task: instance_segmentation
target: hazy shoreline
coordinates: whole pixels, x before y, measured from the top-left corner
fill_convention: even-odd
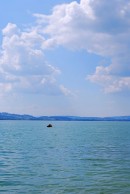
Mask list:
[[[37,120],[54,121],[130,121],[130,116],[119,116],[103,117],[90,117],[74,116],[34,116],[25,114],[21,115],[23,114],[14,114],[5,112],[1,112],[0,115],[0,120]]]

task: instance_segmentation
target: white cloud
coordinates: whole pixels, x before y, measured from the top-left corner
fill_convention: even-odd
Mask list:
[[[28,92],[48,94],[54,95],[65,94],[61,87],[56,80],[56,76],[60,74],[60,70],[57,68],[49,64],[46,60],[42,48],[43,43],[44,45],[45,38],[41,35],[33,28],[27,31],[22,31],[14,24],[10,23],[3,29],[3,33],[2,48],[0,54],[0,75],[1,73],[0,82],[0,93],[3,94],[10,91],[15,92]]]
[[[57,93],[72,94],[66,87],[61,84],[58,84],[55,77],[60,74],[60,70],[48,63],[45,58],[44,54],[44,50],[59,45],[63,45],[70,49],[77,49],[75,50],[83,49],[87,52],[91,52],[101,56],[111,58],[111,64],[103,66],[98,66],[93,74],[87,76],[87,80],[101,85],[106,92],[114,92],[121,91],[125,89],[130,89],[130,60],[129,56],[130,50],[130,12],[129,14],[130,6],[130,1],[118,0],[111,1],[105,0],[81,0],[79,4],[75,1],[68,4],[62,4],[54,7],[51,15],[34,14],[37,24],[31,28],[24,31],[18,28],[16,24],[9,23],[3,30],[3,35],[2,48],[0,54],[0,75],[1,73],[0,83],[2,88],[10,88],[0,91],[21,91],[51,93],[55,94]]]
[[[4,36],[8,36],[9,37],[13,36],[15,34],[19,34],[20,33],[19,29],[18,29],[16,24],[10,23],[7,24],[9,25],[5,26],[7,27],[2,30]]]
[[[64,95],[67,96],[71,96],[75,97],[76,95],[63,85],[60,85],[60,88]]]
[[[123,90],[123,91],[129,89],[130,89],[130,77],[124,77],[113,75],[110,74],[110,68],[101,66],[99,66],[96,68],[96,72],[92,75],[87,76],[87,78],[86,79],[94,83],[97,83],[103,87],[105,92],[108,93],[119,92]]]
[[[106,69],[104,65],[105,72],[98,74],[97,71],[98,67],[93,75],[89,75],[89,80],[92,81],[96,80],[96,83],[103,85],[104,89],[111,92],[124,90],[122,88],[126,88],[130,89],[130,60],[129,56],[130,50],[130,11],[130,1],[118,0],[111,1],[105,0],[81,0],[80,3],[74,1],[69,4],[64,4],[55,6],[51,15],[33,14],[37,19],[37,31],[41,34],[45,34],[48,38],[44,42],[44,47],[51,47],[55,45],[63,45],[68,48],[75,49],[84,49],[88,52],[91,52],[102,56],[111,58],[111,63],[108,67],[109,71],[108,70],[106,74]]]

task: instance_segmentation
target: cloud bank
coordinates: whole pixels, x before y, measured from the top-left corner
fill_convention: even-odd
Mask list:
[[[78,4],[75,0],[69,4],[64,4],[55,6],[51,15],[34,14],[37,20],[37,29],[40,34],[44,34],[48,37],[45,41],[43,47],[52,47],[55,45],[62,45],[70,49],[83,49],[90,53],[94,53],[103,57],[111,59],[111,64],[102,66],[97,66],[95,72],[91,75],[87,75],[86,79],[94,83],[100,84],[104,88],[105,92],[115,92],[130,89],[130,59],[129,55],[130,51],[130,11],[130,1],[120,0],[109,1],[107,0],[82,0]]]
[[[69,95],[72,93],[65,86],[57,83],[57,77],[60,73],[60,70],[48,63],[45,58],[44,54],[44,50],[58,46],[64,46],[69,49],[82,50],[86,50],[86,52],[93,53],[102,57],[111,59],[111,63],[96,67],[95,72],[91,75],[86,75],[86,80],[101,85],[105,92],[118,92],[130,89],[130,59],[129,55],[130,51],[130,1],[120,0],[109,1],[107,0],[81,0],[80,3],[73,1],[71,3],[58,5],[54,7],[50,15],[35,13],[34,16],[36,20],[36,24],[29,29],[23,30],[19,29],[16,24],[9,23],[3,30],[3,37],[0,55],[0,89],[1,93],[13,91],[16,92],[26,92],[50,94],[60,94]]]
[[[2,34],[3,32],[2,48],[0,54],[0,90],[1,95],[7,92],[11,92],[18,93],[16,92],[33,93],[41,93],[49,95],[59,95],[63,94],[66,95],[69,90],[63,86],[57,83],[56,78],[60,73],[60,70],[51,65],[46,61],[42,47],[45,41],[44,36],[41,36],[34,28],[26,31],[22,31],[18,28],[16,24],[8,23],[8,25],[3,29]]]

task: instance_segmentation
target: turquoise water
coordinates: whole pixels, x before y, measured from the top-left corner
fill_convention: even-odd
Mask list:
[[[130,194],[130,122],[56,122],[52,122],[53,126],[52,128],[47,128],[46,126],[49,122],[39,121],[0,121],[0,193],[33,194],[91,194]]]

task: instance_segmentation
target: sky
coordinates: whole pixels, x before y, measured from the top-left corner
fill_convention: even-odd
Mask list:
[[[63,115],[86,116],[119,116],[130,115],[130,23],[130,0],[115,0],[111,1],[105,0],[79,0],[75,1],[71,0],[24,0],[20,1],[16,0],[2,0],[0,3],[0,91],[0,112],[7,112],[21,114],[29,114],[37,116],[44,115]]]

